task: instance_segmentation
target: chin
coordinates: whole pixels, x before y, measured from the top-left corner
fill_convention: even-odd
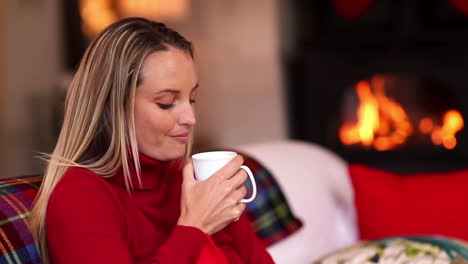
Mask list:
[[[167,161],[179,159],[184,158],[186,151],[187,145],[185,144],[167,144],[163,146],[159,145],[151,145],[153,146],[148,148],[148,147],[142,149],[140,148],[141,152],[146,155],[152,158],[153,159],[161,161]]]
[[[166,159],[169,160],[182,159],[185,155],[185,150],[184,152],[180,154],[176,154],[172,155]]]
[[[184,157],[186,152],[186,148],[185,147],[182,149],[174,148],[159,154],[161,155],[155,155],[161,157],[159,158],[155,158],[162,161],[167,161],[171,160],[180,159]]]

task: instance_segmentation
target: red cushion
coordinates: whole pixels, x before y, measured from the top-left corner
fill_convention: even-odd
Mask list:
[[[404,235],[418,235],[423,234],[430,235],[434,234],[468,240],[468,169],[446,172],[421,173],[408,175],[404,175],[368,167],[363,165],[351,164],[349,170],[355,193],[355,202],[361,239],[374,239],[391,236]]]

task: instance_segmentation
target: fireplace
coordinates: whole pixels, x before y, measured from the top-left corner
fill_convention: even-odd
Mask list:
[[[285,56],[285,68],[287,73],[292,137],[320,144],[338,153],[347,160],[401,172],[445,170],[466,166],[468,159],[468,129],[464,128],[468,115],[468,34],[468,18],[448,0],[394,1],[377,0],[367,1],[369,5],[362,14],[352,16],[339,10],[341,1],[296,1],[297,25],[313,25],[309,27],[296,27],[297,49],[295,56]]]
[[[458,143],[457,135],[464,127],[464,119],[459,110],[460,105],[449,87],[433,79],[416,76],[399,74],[375,74],[369,78],[361,80],[344,91],[339,117],[332,122],[340,126],[338,132],[340,144],[357,149],[371,149],[381,151],[386,151],[410,147],[423,147],[430,148],[434,146],[439,146],[449,150],[455,149]]]

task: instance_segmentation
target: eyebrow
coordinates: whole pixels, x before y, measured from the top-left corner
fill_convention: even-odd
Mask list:
[[[165,93],[163,92],[168,92],[174,94],[180,94],[180,91],[179,90],[171,89],[165,89],[160,91],[159,91],[155,94]],[[192,89],[192,91],[198,88],[199,87],[199,83],[197,83]]]
[[[155,94],[159,94],[167,92],[175,94],[179,94],[180,92],[179,90],[171,89],[166,89],[159,91]]]

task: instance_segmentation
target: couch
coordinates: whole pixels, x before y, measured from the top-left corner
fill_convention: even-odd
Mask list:
[[[364,165],[347,163],[337,155],[318,145],[297,141],[287,140],[239,146],[239,150],[259,160],[275,177],[285,194],[292,212],[303,221],[303,227],[283,240],[279,241],[267,249],[278,263],[310,263],[320,257],[337,249],[348,246],[362,240],[375,240],[406,237],[428,237],[433,240],[448,241],[465,245],[468,240],[468,211],[465,206],[468,202],[468,168],[401,174]]]
[[[356,221],[356,214],[354,206],[354,192],[348,173],[347,163],[337,155],[320,146],[314,144],[290,140],[243,145],[234,147],[239,151],[253,157],[261,163],[272,173],[284,192],[291,209],[303,223],[303,227],[292,235],[267,248],[276,263],[309,263],[321,256],[334,250],[348,246],[358,241],[359,237]]]

